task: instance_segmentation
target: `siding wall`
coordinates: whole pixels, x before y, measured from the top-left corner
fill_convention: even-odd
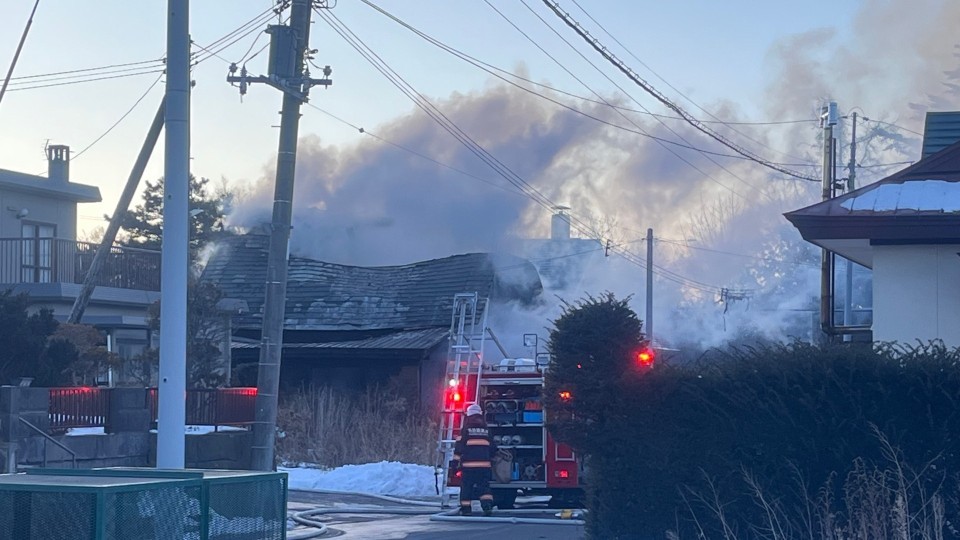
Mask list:
[[[924,341],[941,338],[948,347],[960,347],[960,249],[960,245],[929,245],[925,246],[874,246],[873,283],[874,314],[873,335],[875,341],[898,341],[906,344],[917,345],[917,340]]]

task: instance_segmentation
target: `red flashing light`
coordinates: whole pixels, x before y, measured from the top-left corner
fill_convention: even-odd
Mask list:
[[[571,392],[567,391],[563,391],[559,393],[559,396],[561,400],[566,401],[571,400],[572,396]]]
[[[457,409],[462,405],[463,399],[463,394],[461,390],[459,381],[455,378],[452,378],[448,380],[445,397],[447,409]]]
[[[565,470],[560,470],[559,473],[559,478],[565,478],[563,479],[569,478],[569,471]]]
[[[642,367],[648,368],[653,366],[655,359],[655,354],[653,350],[648,348],[644,348],[637,353],[636,356],[637,363]]]

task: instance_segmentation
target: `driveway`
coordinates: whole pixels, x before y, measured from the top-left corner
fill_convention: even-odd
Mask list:
[[[322,538],[341,537],[345,540],[352,538],[367,540],[448,540],[455,537],[459,540],[477,540],[495,538],[506,540],[580,540],[586,538],[583,527],[569,524],[532,524],[430,521],[429,515],[404,516],[385,514],[351,514],[347,513],[328,514],[322,517],[330,533]],[[288,508],[292,511],[299,511],[321,507],[328,508],[339,506],[381,508],[386,512],[399,505],[373,498],[354,495],[337,495],[291,490],[288,495],[289,501]],[[522,517],[552,518],[557,511],[543,508],[543,512],[534,514],[524,513]],[[521,517],[508,511],[495,511],[494,517]]]

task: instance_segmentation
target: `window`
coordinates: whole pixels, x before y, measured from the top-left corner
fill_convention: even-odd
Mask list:
[[[49,283],[54,281],[54,254],[53,249],[56,230],[55,225],[38,223],[23,223],[21,227],[22,249],[21,280],[27,283]]]

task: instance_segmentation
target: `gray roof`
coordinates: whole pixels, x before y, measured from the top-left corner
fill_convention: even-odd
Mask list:
[[[455,294],[475,292],[493,302],[533,302],[541,293],[542,287],[538,273],[530,262],[516,257],[479,253],[472,253],[399,266],[361,267],[334,264],[300,257],[289,257],[284,327],[289,330],[350,330],[409,329],[450,326],[452,301]],[[261,328],[269,237],[261,234],[248,234],[227,239],[220,243],[206,266],[202,278],[218,285],[225,297],[246,300],[250,311],[234,318],[234,328]]]
[[[422,329],[397,331],[378,336],[348,341],[319,342],[303,343],[283,343],[283,349],[362,349],[366,350],[375,349],[393,350],[406,349],[419,351],[431,349],[448,337],[449,327],[432,327]],[[260,349],[260,342],[233,341],[231,349]]]
[[[41,176],[0,169],[0,188],[43,196],[80,202],[100,202],[102,198],[98,187],[94,186],[70,182],[60,182],[51,180]]]

